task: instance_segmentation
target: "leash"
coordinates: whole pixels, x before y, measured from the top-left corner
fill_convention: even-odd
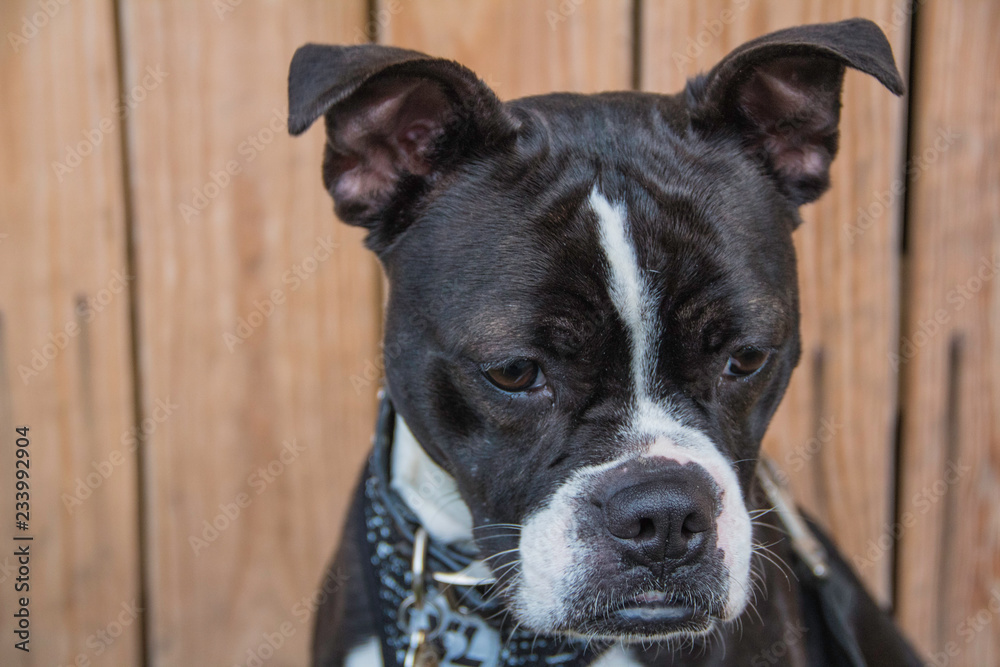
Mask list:
[[[380,610],[380,636],[385,667],[586,667],[608,646],[508,628],[503,607],[490,593],[496,581],[475,554],[431,540],[412,511],[391,487],[389,465],[395,418],[390,398],[381,391],[372,453],[359,491],[364,520],[362,530],[372,574],[369,585],[372,608]],[[810,634],[810,656],[821,656],[825,664],[867,667],[850,622],[855,598],[854,584],[830,562],[828,550],[818,536],[822,534],[799,513],[786,490],[779,484],[772,463],[763,457],[757,469],[757,480],[789,536],[802,592],[800,598]]]
[[[814,664],[820,656],[829,664],[843,665],[847,667],[867,667],[854,630],[851,617],[855,605],[857,584],[847,573],[831,566],[829,551],[820,540],[821,530],[809,523],[797,509],[787,490],[779,483],[774,464],[765,457],[761,457],[757,469],[757,479],[768,500],[774,508],[790,539],[793,553],[797,558],[792,562],[801,586],[800,603],[809,628],[826,630],[818,637],[812,636],[810,664]]]

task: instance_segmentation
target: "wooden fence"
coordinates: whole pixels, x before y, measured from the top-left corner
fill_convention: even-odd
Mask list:
[[[381,277],[358,232],[335,221],[319,178],[322,131],[292,141],[285,133],[285,81],[291,52],[304,41],[395,44],[457,59],[475,70],[505,98],[557,90],[637,89],[670,93],[746,39],[789,25],[865,16],[883,25],[911,90],[898,101],[867,76],[847,73],[839,154],[829,195],[804,210],[806,224],[795,234],[800,256],[804,356],[765,445],[790,476],[799,499],[831,529],[862,576],[936,665],[1000,665],[1000,289],[995,278],[1000,260],[1000,6],[995,0],[551,0],[349,0],[327,1],[12,0],[0,4],[0,362],[0,663],[7,665],[249,665],[301,665],[306,661],[310,598],[336,542],[347,497],[368,447],[379,371]],[[15,650],[17,581],[14,535],[31,535],[30,654]],[[30,427],[31,520],[28,532],[14,528],[15,427]]]

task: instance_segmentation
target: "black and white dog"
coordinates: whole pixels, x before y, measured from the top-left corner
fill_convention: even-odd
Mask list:
[[[792,233],[800,222],[798,208],[826,191],[837,144],[842,79],[847,66],[872,75],[898,96],[904,90],[888,42],[875,24],[858,19],[783,30],[745,44],[674,96],[635,92],[542,95],[503,103],[475,74],[457,63],[387,46],[303,46],[293,57],[289,82],[289,130],[297,135],[325,115],[327,138],[322,174],[341,220],[368,229],[366,244],[380,259],[390,284],[385,326],[386,391],[374,455],[359,489],[337,557],[327,577],[315,630],[314,659],[316,665],[902,665],[920,662],[824,537],[801,520],[757,465],[760,442],[800,355],[798,295]]]

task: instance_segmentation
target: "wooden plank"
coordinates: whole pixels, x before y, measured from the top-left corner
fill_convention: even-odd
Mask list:
[[[158,102],[137,108],[130,122],[140,292],[140,359],[147,409],[160,399],[176,403],[175,415],[160,425],[147,443],[149,577],[152,600],[150,650],[155,665],[231,665],[263,660],[269,665],[305,665],[312,616],[300,602],[314,592],[336,541],[349,493],[370,443],[377,385],[356,382],[378,358],[379,270],[361,244],[361,233],[338,222],[321,184],[322,130],[293,141],[285,132],[287,68],[294,49],[306,41],[351,42],[363,35],[367,2],[182,2],[134,0],[121,4],[125,57],[131,77],[152,65],[169,72]]]
[[[460,0],[380,0],[376,15],[380,27],[380,41],[456,60],[471,68],[504,99],[557,91],[590,92],[627,89],[631,86],[632,66],[631,3],[624,0],[613,0],[596,3],[569,2],[562,0],[530,0],[467,2]]]
[[[803,356],[784,401],[765,437],[765,448],[788,475],[797,498],[830,529],[850,560],[855,558],[867,583],[885,602],[889,597],[892,556],[864,561],[869,540],[876,540],[891,522],[897,378],[887,358],[896,345],[898,325],[898,245],[901,196],[891,194],[894,183],[901,190],[905,105],[870,77],[850,71],[845,78],[839,154],[832,168],[833,187],[818,203],[803,208],[804,225],[794,234],[799,256]],[[688,77],[711,68],[726,53],[749,39],[786,26],[839,20],[855,16],[870,18],[884,27],[904,74],[909,17],[892,0],[788,3],[779,1],[717,0],[696,3],[672,0],[642,3],[641,82],[644,90],[668,92],[679,91]]]
[[[900,508],[901,535],[898,601],[901,623],[938,665],[1000,665],[1000,406],[1000,286],[996,277],[1000,271],[1000,171],[995,158],[1000,145],[1000,49],[995,38],[1000,28],[1000,5],[989,0],[923,3],[917,18],[908,236],[907,313],[900,348],[904,408]]]
[[[133,416],[130,359],[125,220],[123,200],[113,2],[41,3],[26,0],[0,3],[0,90],[0,306],[0,494],[3,510],[0,537],[0,665],[62,665],[83,657],[111,664],[138,664],[140,651],[137,497],[135,455],[126,442]],[[30,529],[24,533],[14,529],[14,427],[30,426]],[[15,578],[19,577],[12,533],[30,534],[30,591],[14,594]],[[30,653],[14,649],[15,598],[29,598]]]

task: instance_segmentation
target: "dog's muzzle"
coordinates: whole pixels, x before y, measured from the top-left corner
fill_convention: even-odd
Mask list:
[[[690,436],[682,448],[674,438],[657,439],[642,453],[580,470],[555,491],[544,508],[529,517],[522,529],[519,552],[521,570],[512,605],[520,621],[535,630],[596,638],[649,640],[709,633],[717,621],[733,620],[744,608],[748,598],[751,543],[750,520],[734,470],[715,448],[701,447]]]

